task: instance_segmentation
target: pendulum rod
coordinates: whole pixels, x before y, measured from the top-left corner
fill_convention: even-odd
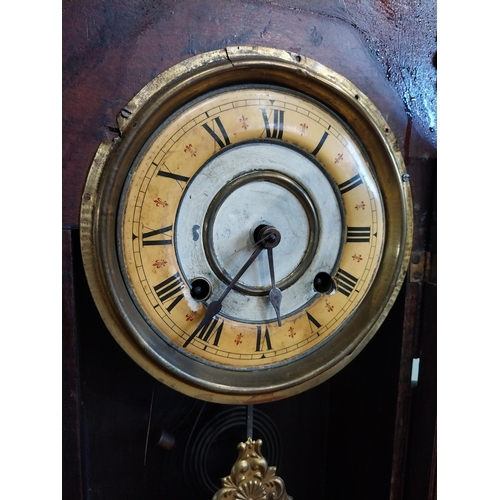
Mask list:
[[[254,411],[253,413],[254,408],[252,404],[248,405],[247,406],[246,418],[247,428],[247,438],[249,438],[253,439],[253,431],[254,415]]]

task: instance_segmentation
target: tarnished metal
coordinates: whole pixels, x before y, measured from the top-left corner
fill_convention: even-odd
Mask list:
[[[429,282],[436,283],[436,256],[424,251],[417,251],[412,253],[411,257],[409,274],[410,282]]]
[[[216,196],[210,205],[205,218],[203,235],[208,259],[214,272],[219,276],[222,281],[228,283],[233,279],[216,259],[212,241],[207,236],[211,234],[216,214],[225,199],[240,187],[256,180],[278,184],[291,193],[301,203],[308,220],[310,229],[307,251],[300,266],[296,269],[295,273],[282,280],[278,285],[283,289],[294,283],[311,261],[318,245],[319,225],[318,215],[315,207],[307,193],[299,184],[288,177],[275,171],[262,171],[250,172],[237,178],[225,186]],[[261,295],[268,294],[270,290],[246,286],[240,283],[234,286],[234,290],[243,291],[250,295]],[[258,206],[258,199],[254,203]]]
[[[111,333],[124,350],[142,367],[161,382],[179,391],[196,398],[224,403],[241,404],[271,401],[290,396],[316,386],[342,369],[366,346],[388,314],[402,285],[409,262],[413,227],[410,184],[407,180],[405,166],[394,136],[373,103],[349,81],[332,70],[305,56],[286,51],[264,47],[229,47],[187,59],[154,78],[125,106],[117,119],[121,140],[100,145],[90,169],[82,198],[80,217],[82,255],[89,285],[100,314]],[[130,169],[138,153],[153,133],[165,119],[194,99],[210,91],[240,84],[270,84],[303,93],[343,117],[356,134],[370,158],[376,172],[384,200],[387,230],[383,257],[376,277],[367,296],[342,332],[310,356],[297,360],[293,369],[277,366],[263,374],[244,376],[227,369],[222,376],[218,366],[202,365],[172,347],[166,355],[163,343],[160,356],[160,341],[150,331],[148,323],[132,300],[123,278],[117,253],[117,226],[120,196]]]
[[[222,488],[215,493],[212,500],[236,500],[240,499],[267,500],[293,500],[293,498],[287,494],[284,481],[276,475],[276,467],[272,466],[268,466],[267,461],[262,454],[261,449],[263,441],[259,439],[255,441],[250,438],[245,442],[239,443],[238,448],[238,457],[231,470],[231,474],[221,479],[222,484]]]

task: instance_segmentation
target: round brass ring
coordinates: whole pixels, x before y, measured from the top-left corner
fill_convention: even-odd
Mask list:
[[[259,170],[242,175],[225,185],[216,196],[209,207],[204,222],[203,238],[206,256],[212,270],[221,280],[227,284],[231,282],[232,278],[220,263],[214,250],[213,239],[213,227],[218,211],[228,196],[244,185],[255,182],[269,182],[281,186],[294,196],[301,204],[307,216],[309,227],[307,250],[300,263],[290,274],[275,284],[282,290],[292,285],[304,272],[310,264],[315,254],[318,243],[320,231],[318,215],[315,207],[306,191],[296,181],[281,173],[269,170]],[[268,294],[270,287],[253,287],[239,283],[234,286],[235,290],[251,295],[260,296]]]
[[[102,142],[95,155],[82,195],[80,218],[80,237],[83,261],[88,283],[96,305],[109,331],[130,357],[151,375],[173,389],[203,400],[232,404],[248,404],[269,402],[297,394],[320,384],[345,367],[368,343],[387,316],[403,284],[410,257],[413,233],[413,218],[410,184],[405,176],[406,170],[397,142],[386,121],[370,100],[354,85],[336,72],[305,56],[274,48],[234,46],[195,56],[174,66],[157,76],[133,97],[117,118],[120,136],[115,142]],[[385,209],[387,226],[384,254],[378,272],[364,301],[340,333],[332,338],[312,355],[294,360],[293,369],[287,364],[251,373],[223,370],[196,362],[179,350],[161,340],[133,302],[124,280],[117,250],[117,225],[121,192],[137,155],[157,128],[171,115],[193,100],[211,91],[242,83],[275,85],[300,92],[320,102],[348,123],[369,157],[381,188]]]

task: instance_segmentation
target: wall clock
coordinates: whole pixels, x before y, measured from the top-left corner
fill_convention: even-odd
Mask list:
[[[111,334],[133,359],[159,381],[194,398],[223,403],[250,404],[271,401],[297,394],[326,380],[348,364],[368,343],[386,316],[401,287],[408,263],[412,236],[412,211],[408,177],[393,134],[371,101],[341,75],[302,55],[264,47],[230,47],[192,57],[157,76],[130,101],[118,116],[119,136],[114,142],[100,144],[87,179],[81,207],[81,245],[85,269],[93,298]]]

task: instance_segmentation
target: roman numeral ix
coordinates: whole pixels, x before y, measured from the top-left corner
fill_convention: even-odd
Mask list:
[[[142,241],[143,246],[164,245],[168,245],[172,244],[172,240],[163,238],[159,239],[153,238],[156,236],[162,235],[172,230],[172,225],[159,229],[146,232],[143,232],[142,237],[143,243]]]

